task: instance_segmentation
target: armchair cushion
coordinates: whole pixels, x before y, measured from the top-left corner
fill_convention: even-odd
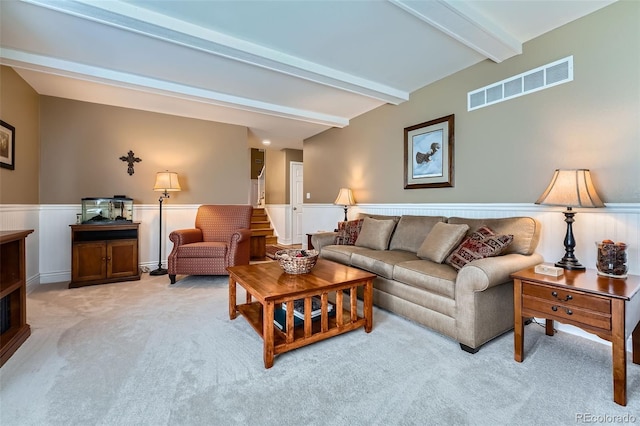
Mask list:
[[[227,252],[227,244],[223,242],[195,242],[178,247],[177,252],[177,258],[186,258],[190,257],[195,258],[225,257]]]

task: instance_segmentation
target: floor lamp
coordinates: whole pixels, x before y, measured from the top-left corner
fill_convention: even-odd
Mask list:
[[[170,198],[169,192],[174,192],[181,191],[181,189],[178,178],[178,174],[174,172],[165,171],[156,173],[156,181],[153,190],[157,192],[163,192],[159,198],[159,257],[158,268],[150,272],[150,275],[156,276],[159,275],[164,275],[168,273],[167,269],[162,268],[162,207],[164,198]]]
[[[599,197],[592,182],[591,178],[590,171],[586,169],[572,169],[566,170],[556,169],[548,187],[535,203],[536,204],[559,206],[566,206],[567,210],[563,212],[565,216],[565,220],[567,227],[564,243],[565,249],[565,255],[561,260],[555,263],[555,266],[570,270],[581,270],[585,268],[574,255],[574,251],[576,243],[573,233],[572,226],[574,222],[575,211],[573,211],[573,207],[591,208],[604,207],[604,204]]]

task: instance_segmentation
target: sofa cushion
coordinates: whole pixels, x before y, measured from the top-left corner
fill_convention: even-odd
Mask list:
[[[396,250],[377,250],[365,249],[361,251],[354,252],[351,258],[351,265],[358,268],[374,273],[385,278],[392,279],[394,265],[401,262],[418,259],[414,253]]]
[[[395,220],[380,220],[367,217],[365,218],[361,229],[357,239],[355,245],[360,247],[364,247],[376,250],[386,250],[388,246],[393,231],[396,225]]]
[[[224,258],[227,251],[227,244],[223,242],[198,242],[183,245],[178,247],[176,251],[176,256],[179,258]]]
[[[438,263],[442,263],[446,258],[460,243],[467,233],[469,226],[465,224],[452,224],[437,222],[433,227],[417,251],[417,256],[423,259],[429,260]]]
[[[455,282],[457,275],[457,271],[449,265],[437,263],[426,260],[411,260],[396,264],[393,273],[393,279],[399,282],[453,299],[455,296]]]
[[[403,215],[400,219],[393,234],[389,247],[390,250],[404,250],[416,253],[427,236],[435,224],[442,222],[446,222],[446,218],[442,216],[419,216]]]
[[[465,223],[469,225],[468,236],[482,226],[489,226],[496,234],[514,235],[513,241],[503,254],[517,253],[524,255],[530,255],[534,253],[539,241],[541,231],[541,226],[539,222],[533,218],[529,217],[491,218],[487,219],[475,219],[455,217],[450,217],[447,223],[458,224]]]
[[[321,248],[320,257],[329,260],[334,261],[346,265],[351,265],[351,257],[354,252],[362,251],[367,249],[366,248],[358,247],[351,245],[328,245]]]
[[[335,238],[334,244],[341,245],[354,245],[361,230],[364,219],[357,219],[350,221],[343,221],[338,223],[338,229],[337,234]]]
[[[496,235],[489,227],[481,227],[470,236],[465,239],[446,259],[446,263],[450,265],[458,271],[468,263],[474,260],[496,256],[505,251],[505,250],[513,240],[513,235]]]

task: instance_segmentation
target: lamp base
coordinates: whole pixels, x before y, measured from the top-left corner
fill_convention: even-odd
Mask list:
[[[555,266],[558,267],[568,270],[585,270],[586,268],[576,259],[563,259],[556,263],[555,262]]]
[[[168,270],[163,268],[159,268],[155,270],[149,272],[149,275],[153,276],[157,276],[164,275],[168,274]]]

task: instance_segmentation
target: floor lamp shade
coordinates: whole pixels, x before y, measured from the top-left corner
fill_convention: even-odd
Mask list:
[[[572,229],[575,213],[572,209],[573,207],[590,208],[604,207],[604,204],[597,193],[592,181],[590,171],[586,169],[572,169],[566,170],[556,169],[549,185],[535,203],[545,205],[563,206],[568,208],[564,212],[567,229],[564,242],[565,248],[565,256],[554,265],[566,269],[585,269],[576,258],[574,254],[575,242]]]
[[[344,221],[348,221],[347,216],[348,206],[355,205],[355,202],[351,188],[341,188],[337,197],[333,204],[340,205],[344,206],[344,215],[345,213]]]
[[[163,192],[159,199],[159,255],[158,268],[150,272],[150,275],[164,275],[168,273],[167,269],[162,268],[162,206],[164,198],[169,198],[169,192],[174,192],[181,191],[181,189],[178,178],[178,174],[174,172],[165,171],[156,173],[156,179],[153,190],[157,192]]]
[[[153,190],[159,192],[167,193],[169,192],[182,191],[179,183],[178,174],[175,172],[170,172],[166,171],[164,172],[158,172],[156,175],[156,179],[155,184]],[[165,198],[169,196],[165,194]]]

